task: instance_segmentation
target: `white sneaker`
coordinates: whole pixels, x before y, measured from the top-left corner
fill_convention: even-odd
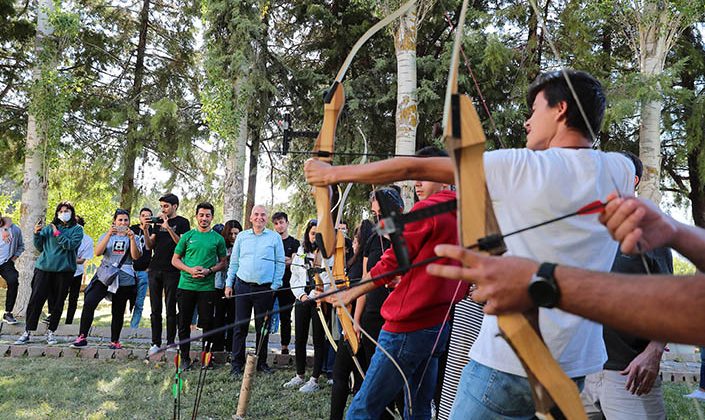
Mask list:
[[[27,344],[30,340],[30,333],[27,331],[26,331],[13,343],[16,345],[22,345]]]
[[[160,347],[155,344],[153,344],[150,348],[148,352],[148,356],[151,356],[157,353],[158,352]]]
[[[300,375],[295,375],[293,378],[284,384],[283,385],[284,388],[288,388],[299,387],[305,383],[304,379],[299,376]]]
[[[684,395],[684,397],[689,398],[703,400],[705,401],[705,391],[701,389],[697,389],[687,395]]]
[[[56,345],[58,342],[55,337],[53,331],[48,330],[46,334],[47,345]]]
[[[305,393],[310,393],[318,391],[320,387],[317,380],[316,380],[312,378],[307,382],[303,385],[303,386],[299,388],[299,391]]]

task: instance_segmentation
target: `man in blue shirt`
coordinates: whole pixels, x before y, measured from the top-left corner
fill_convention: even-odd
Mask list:
[[[256,348],[260,349],[257,370],[267,373],[272,372],[265,362],[268,349],[267,336],[261,337],[265,314],[272,308],[275,291],[281,287],[285,268],[283,243],[280,234],[266,228],[268,217],[266,207],[257,204],[252,210],[250,220],[252,228],[238,234],[232,252],[226,280],[225,296],[229,297],[235,295],[236,303],[236,322],[242,323],[235,329],[231,361],[232,365],[231,374],[238,375],[242,373],[245,360],[245,345],[252,309],[255,313]],[[272,293],[251,293],[272,290]]]

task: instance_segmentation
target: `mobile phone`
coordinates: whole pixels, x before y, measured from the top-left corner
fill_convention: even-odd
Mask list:
[[[163,222],[163,220],[161,217],[157,216],[151,216],[150,219],[150,223],[154,224],[158,224]]]
[[[123,233],[127,231],[128,227],[126,226],[116,226],[116,229],[118,233]]]
[[[44,219],[45,218],[41,217],[37,219],[36,225],[43,225],[44,223]]]

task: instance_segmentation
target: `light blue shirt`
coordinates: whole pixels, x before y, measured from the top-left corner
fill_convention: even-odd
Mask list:
[[[282,239],[278,233],[265,228],[263,232],[257,236],[251,228],[238,234],[232,252],[226,282],[226,287],[233,287],[236,276],[248,283],[266,284],[271,283],[271,289],[276,290],[282,286],[282,280],[285,270],[285,257]]]

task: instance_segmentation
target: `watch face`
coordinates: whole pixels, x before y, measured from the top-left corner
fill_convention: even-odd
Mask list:
[[[529,294],[535,305],[542,307],[546,307],[550,308],[555,306],[557,304],[558,294],[555,285],[548,280],[540,277],[535,277],[531,282],[529,286]]]

